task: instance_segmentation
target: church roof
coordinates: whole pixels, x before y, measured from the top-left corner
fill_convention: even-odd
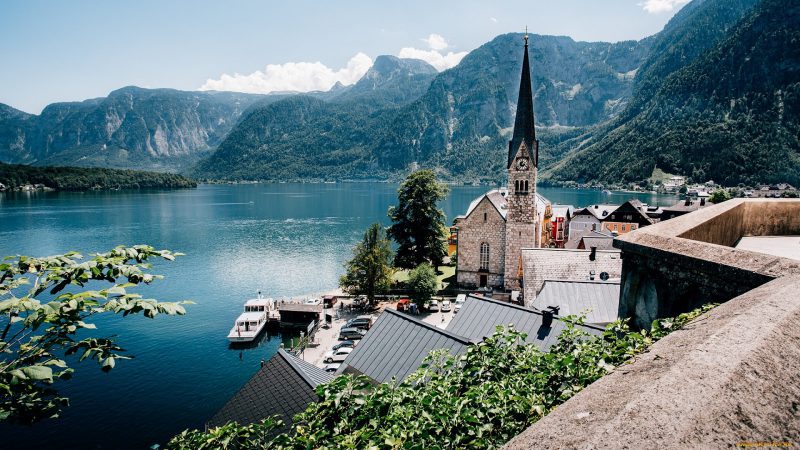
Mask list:
[[[505,189],[493,189],[478,197],[471,202],[466,213],[465,217],[470,215],[472,212],[484,198],[487,198],[497,210],[505,221],[507,212],[507,201],[505,197]]]
[[[524,142],[529,152],[529,156],[534,165],[538,165],[537,155],[534,148],[535,144],[534,115],[533,107],[532,88],[528,51],[528,37],[526,33],[525,40],[523,61],[516,115],[512,139],[509,143],[509,150],[507,167],[511,167],[514,158],[521,144]]]

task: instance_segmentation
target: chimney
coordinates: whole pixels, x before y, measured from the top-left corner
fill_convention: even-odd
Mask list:
[[[690,196],[687,195],[685,201],[685,206],[691,206],[691,200]]]
[[[559,308],[556,306],[549,306],[548,308],[542,311],[542,327],[551,328],[554,316],[554,315],[558,313]]]
[[[705,201],[706,201],[704,197],[700,199],[700,207],[705,206]]]
[[[590,251],[589,260],[591,261],[595,261],[596,259],[596,253],[597,247],[593,246],[591,248],[590,246]]]

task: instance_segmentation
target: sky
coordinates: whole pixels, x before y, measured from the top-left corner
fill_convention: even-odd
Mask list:
[[[78,0],[74,1],[4,0],[0,1],[0,102],[36,115],[49,103],[101,97],[120,87],[132,85],[151,88],[165,87],[186,90],[227,90],[254,92],[326,90],[338,81],[345,85],[355,83],[378,55],[386,54],[424,59],[441,71],[456,65],[465,54],[503,33],[528,31],[536,34],[569,36],[578,41],[606,41],[637,40],[655,33],[689,0],[510,0],[506,1],[470,0],[337,1],[199,0]]]

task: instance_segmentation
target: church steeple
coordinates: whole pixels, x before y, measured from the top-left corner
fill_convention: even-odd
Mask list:
[[[515,122],[512,140],[509,143],[508,163],[507,167],[510,168],[521,144],[524,142],[529,153],[529,157],[534,166],[538,166],[538,149],[536,143],[534,125],[534,116],[530,69],[528,53],[528,36],[527,29],[524,38],[524,52],[522,70]]]

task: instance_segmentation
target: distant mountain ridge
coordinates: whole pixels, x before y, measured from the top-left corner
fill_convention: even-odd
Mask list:
[[[179,170],[200,178],[228,180],[274,180],[364,178],[397,179],[413,167],[433,167],[445,180],[499,182],[505,177],[504,159],[515,112],[522,51],[522,34],[505,34],[468,53],[458,65],[440,73],[423,61],[381,56],[358,82],[349,86],[337,85],[325,92],[259,95],[123,88],[104,98],[50,105],[37,117],[0,104],[0,162]],[[710,178],[723,183],[800,182],[797,103],[797,16],[793,4],[784,5],[778,0],[694,0],[678,11],[661,32],[641,40],[612,43],[575,41],[568,37],[531,35],[530,52],[537,135],[540,140],[540,178],[544,183],[641,182],[657,167],[701,182]]]
[[[521,66],[522,34],[506,34],[498,37],[467,55],[459,65],[425,81],[425,90],[412,102],[388,102],[377,108],[375,100],[363,101],[354,94],[345,109],[336,103],[372,80],[373,74],[383,72],[377,68],[348,90],[328,101],[292,98],[253,107],[218,147],[214,154],[199,164],[193,175],[217,179],[266,179],[390,177],[416,165],[435,167],[446,177],[484,178],[494,180],[502,176],[502,152],[513,121]],[[556,141],[572,135],[575,127],[585,127],[613,117],[627,102],[633,83],[633,74],[647,53],[650,40],[622,42],[613,44],[577,42],[567,37],[531,36],[531,43],[538,124],[554,127],[541,133],[547,141]],[[387,89],[374,90],[386,98]],[[429,71],[420,75],[434,75]]]
[[[713,180],[727,185],[787,182],[800,184],[800,26],[800,5],[773,0],[729,0],[724,2],[708,0],[694,3],[689,18],[696,25],[688,29],[680,22],[675,28],[683,29],[666,49],[651,57],[650,67],[655,67],[639,83],[640,89],[630,108],[616,119],[561,144],[568,156],[543,174],[545,179],[557,181],[601,182],[638,181],[649,177],[654,167],[692,177],[696,181]]]

